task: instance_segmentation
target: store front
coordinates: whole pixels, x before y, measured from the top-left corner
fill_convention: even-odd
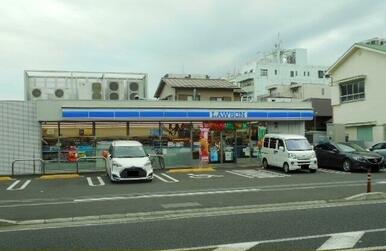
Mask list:
[[[164,155],[165,167],[185,167],[198,165],[204,160],[210,163],[232,163],[257,157],[257,142],[259,128],[264,127],[269,132],[304,134],[304,120],[313,120],[313,111],[304,103],[301,108],[283,109],[271,108],[255,109],[248,103],[228,102],[229,109],[215,106],[221,106],[220,102],[211,103],[212,109],[204,108],[205,102],[195,102],[185,109],[179,108],[187,102],[144,102],[138,103],[138,108],[128,108],[126,103],[121,103],[117,106],[113,106],[115,102],[103,102],[95,104],[97,102],[79,102],[79,107],[69,106],[67,102],[57,102],[52,106],[38,105],[38,114],[42,130],[42,158],[51,163],[53,169],[73,170],[77,157],[91,157],[100,156],[112,140],[136,140],[142,143],[148,153],[156,153]],[[84,163],[84,169],[93,169],[92,164]],[[47,116],[44,110],[52,110],[47,114],[56,114],[56,116]],[[156,104],[161,104],[165,107],[154,108]],[[236,106],[231,108],[230,104]],[[94,166],[98,169],[102,167]]]

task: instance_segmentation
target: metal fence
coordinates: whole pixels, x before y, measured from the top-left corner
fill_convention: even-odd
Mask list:
[[[12,176],[19,175],[53,174],[64,173],[76,173],[99,172],[105,172],[107,168],[107,159],[101,156],[95,157],[82,157],[73,162],[63,161],[60,162],[56,161],[45,160],[39,159],[17,159],[13,160],[11,167],[10,173]],[[153,169],[165,169],[165,161],[162,155],[153,154],[149,156],[153,167]],[[23,165],[18,165],[18,163],[23,163]],[[31,165],[26,165],[25,163],[29,164]]]

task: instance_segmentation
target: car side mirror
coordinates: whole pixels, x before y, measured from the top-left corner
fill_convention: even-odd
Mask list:
[[[284,152],[285,150],[283,146],[281,146],[280,145],[279,150]]]
[[[339,153],[339,151],[340,150],[336,149],[331,150],[335,153]]]
[[[366,149],[369,151],[373,151],[373,147],[368,148],[370,149]]]

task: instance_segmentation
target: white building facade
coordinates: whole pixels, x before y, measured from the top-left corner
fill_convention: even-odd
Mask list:
[[[231,82],[233,82],[243,89],[246,93],[244,99],[256,101],[258,96],[261,96],[267,94],[267,86],[274,84],[283,84],[287,85],[294,83],[326,84],[329,82],[325,75],[326,66],[314,65],[309,65],[307,58],[307,49],[290,49],[286,50],[276,46],[277,48],[272,52],[264,56],[257,60],[243,66],[238,74],[229,78]]]
[[[375,39],[355,44],[333,65],[327,71],[331,75],[332,87],[333,124],[340,124],[345,126],[345,132],[349,140],[363,141],[367,145],[386,140],[386,110],[384,109],[385,103],[386,81],[386,40],[382,39]]]
[[[302,83],[298,84],[294,83],[289,85],[282,84],[268,85],[267,88],[268,94],[266,95],[256,97],[258,101],[273,101],[273,102],[281,100],[304,100],[312,98],[323,99],[330,99],[331,97],[330,86],[326,84],[308,84]]]

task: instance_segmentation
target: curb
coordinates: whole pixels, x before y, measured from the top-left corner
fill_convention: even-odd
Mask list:
[[[39,179],[43,180],[47,180],[64,179],[71,179],[80,178],[80,175],[78,174],[59,174],[57,175],[43,175],[38,178]]]

